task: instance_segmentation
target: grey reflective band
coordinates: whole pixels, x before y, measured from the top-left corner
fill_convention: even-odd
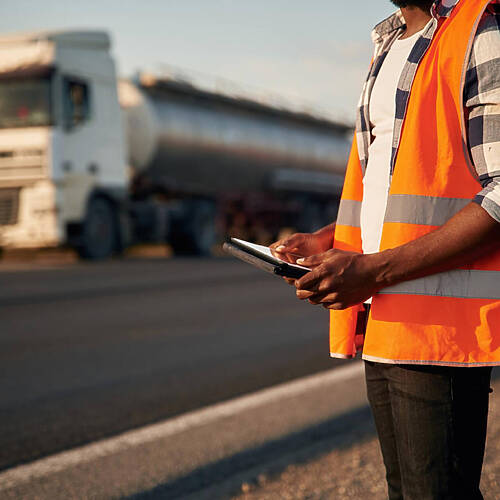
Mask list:
[[[438,226],[442,225],[471,201],[471,199],[437,197],[415,195],[397,194],[393,194],[388,197],[387,207],[384,221],[389,222],[413,224]]]
[[[403,282],[383,289],[378,293],[383,294],[397,294],[420,295],[462,298],[493,299],[500,299],[500,271],[466,270],[452,270],[409,281]]]
[[[350,200],[342,199],[340,203],[338,216],[335,224],[355,227],[360,227],[361,202],[359,201]]]

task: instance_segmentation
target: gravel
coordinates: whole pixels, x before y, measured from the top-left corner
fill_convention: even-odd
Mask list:
[[[310,460],[302,460],[298,463],[292,463],[275,475],[271,472],[261,473],[251,481],[243,482],[239,493],[233,496],[233,500],[262,500],[293,499],[322,500],[330,499],[341,500],[370,498],[370,500],[383,500],[387,498],[383,464],[377,440],[372,434],[359,441],[353,433],[352,440],[355,445],[327,450],[319,456],[315,452]],[[494,389],[491,400],[487,446],[481,487],[485,500],[500,500],[500,381],[496,380],[492,385]]]

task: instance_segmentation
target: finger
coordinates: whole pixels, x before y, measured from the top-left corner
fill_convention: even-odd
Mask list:
[[[318,298],[321,303],[335,303],[339,301],[339,294],[336,292],[331,292],[331,289],[328,293],[320,295],[319,293],[317,298]]]
[[[304,236],[300,233],[296,233],[292,235],[277,242],[270,246],[274,249],[279,252],[289,252],[298,251],[300,246],[304,243]]]
[[[290,285],[295,285],[295,282],[296,280],[292,278],[283,277],[284,281],[285,281]]]
[[[287,248],[288,247],[281,242],[278,242],[269,246],[270,249],[279,252],[284,252]]]
[[[282,251],[281,250],[277,250],[277,248],[274,248],[270,247],[271,254],[275,257],[281,259],[283,259],[283,255],[284,255]]]
[[[307,267],[312,267],[318,265],[318,263],[322,263],[326,261],[330,262],[339,256],[346,253],[346,252],[336,249],[331,249],[321,253],[317,254],[306,257],[298,263]]]
[[[334,284],[329,280],[319,280],[313,283],[312,283],[305,287],[298,287],[297,281],[295,285],[297,289],[296,294],[301,298],[307,298],[313,300],[318,303],[328,296],[332,300],[336,299],[337,293],[333,290]]]
[[[313,305],[319,305],[321,304],[313,299],[308,299],[308,302]]]
[[[280,252],[283,247],[287,248],[286,247],[285,243],[286,239],[281,239],[277,241],[268,246],[272,250],[276,250],[279,248],[280,248]]]
[[[322,306],[330,310],[340,310],[345,309],[345,305],[339,302],[334,302],[332,303],[322,303]]]
[[[331,306],[334,304],[330,302],[328,304],[328,302],[326,303],[321,303],[321,306],[326,309],[331,309]]]
[[[313,296],[307,299],[312,305],[321,305],[321,300],[316,297],[317,296]]]
[[[283,252],[290,251],[296,247],[296,242],[294,241],[286,240],[282,240],[275,248],[275,250],[279,252]]]
[[[287,253],[280,254],[279,257],[283,260],[289,263],[295,264],[298,261],[296,260],[302,256],[298,254],[286,252]]]
[[[324,257],[321,256],[324,254],[316,254],[314,255],[297,259],[297,264],[307,267],[314,267],[320,264],[324,261]]]
[[[269,244],[269,248],[274,256],[275,253],[279,253],[283,247],[283,240],[280,240],[276,242],[270,245]],[[277,249],[280,248],[280,250]]]
[[[312,268],[316,267],[321,264],[332,259],[336,254],[334,250],[328,250],[328,251],[304,257],[300,259],[297,259],[297,264]]]
[[[313,289],[314,291],[316,285],[319,280],[323,279],[323,274],[321,273],[322,269],[317,267],[314,271],[309,272],[301,278],[296,281],[295,286],[299,289],[309,290]]]
[[[285,260],[290,259],[289,255],[293,255],[293,263],[295,263],[295,259],[302,256],[298,251],[298,249],[294,247],[287,247],[281,244],[276,247],[269,247],[273,255],[278,258]],[[289,253],[291,252],[297,252],[295,253]]]
[[[299,252],[299,247],[295,245],[291,245],[287,246],[283,245],[279,245],[275,250],[276,252],[281,253],[289,253],[297,257],[301,257],[304,255]]]
[[[296,294],[299,299],[303,300],[308,299],[314,295],[314,292],[313,292],[306,290],[296,290]]]
[[[338,294],[330,290],[326,291],[321,291],[320,289],[316,291],[310,290],[312,294],[308,298],[309,302],[313,304],[317,304],[330,303],[336,302],[338,299]]]

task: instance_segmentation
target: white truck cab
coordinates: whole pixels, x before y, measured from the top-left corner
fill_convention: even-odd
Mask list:
[[[87,259],[106,258],[123,251],[128,245],[141,242],[168,243],[177,254],[209,255],[216,241],[229,233],[265,242],[277,237],[282,226],[312,231],[334,219],[343,180],[352,127],[303,111],[294,111],[232,92],[226,93],[198,86],[182,78],[144,74],[118,84],[107,32],[86,31],[40,32],[0,37],[0,248],[47,247],[67,244]]]
[[[96,31],[40,32],[0,37],[0,246],[7,248],[56,246],[68,242],[86,252],[80,241],[84,232],[97,246],[110,245],[102,231],[107,229],[98,221],[106,217],[116,217],[117,210],[109,211],[111,205],[119,206],[126,198],[128,182],[124,138],[120,107],[118,102],[115,66],[109,52],[111,42],[107,33]],[[93,248],[94,252],[109,253],[109,248]],[[99,215],[92,224],[92,213]]]

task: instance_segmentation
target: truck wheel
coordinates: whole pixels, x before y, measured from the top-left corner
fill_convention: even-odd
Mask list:
[[[86,216],[83,225],[81,237],[81,243],[77,249],[80,256],[85,259],[92,260],[96,260],[108,258],[112,256],[116,247],[117,241],[117,233],[116,214],[111,204],[103,198],[93,198],[89,203]]]
[[[189,202],[184,215],[173,222],[173,226],[169,236],[169,241],[176,255],[210,255],[212,248],[216,241],[216,235],[215,218],[216,212],[214,203],[208,200],[197,200]]]

